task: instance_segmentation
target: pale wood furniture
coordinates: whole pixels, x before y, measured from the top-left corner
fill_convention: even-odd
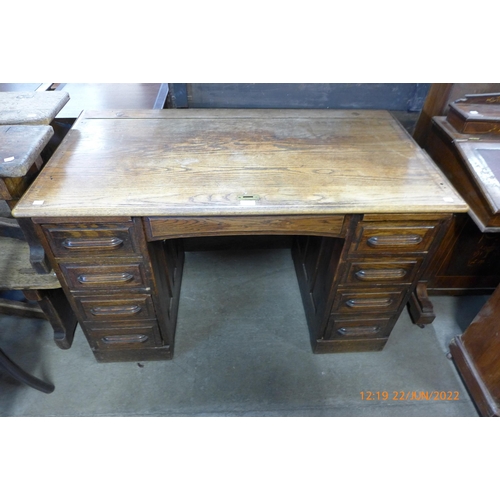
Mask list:
[[[15,208],[15,217],[31,218],[98,361],[171,359],[183,263],[182,239],[200,235],[294,234],[293,254],[315,353],[382,349],[394,325],[455,212],[466,212],[468,207],[435,166],[387,111],[284,110],[170,110],[86,112],[79,118],[34,184]]]
[[[36,237],[31,220],[0,218],[0,290],[21,290],[29,300],[38,301],[39,309],[32,305],[6,299],[0,299],[0,312],[10,314],[20,314],[31,317],[46,318],[50,321],[54,329],[56,343],[62,348],[70,348],[77,322],[66,300],[56,275],[45,262],[45,254]],[[42,163],[39,156],[53,134],[51,126],[41,125],[30,126],[20,125],[0,126],[0,199],[6,202],[7,206],[12,209],[38,174]],[[20,222],[20,227],[14,223]]]
[[[62,290],[59,282],[54,272],[47,272],[43,265],[43,248],[41,260],[38,259],[38,240],[33,239],[34,234],[31,221],[22,219],[20,227],[14,219],[1,217],[0,222],[0,291],[22,291],[25,297],[33,302],[23,302],[6,298],[0,298],[0,313],[48,319],[54,329],[54,337],[57,344],[65,349],[71,346],[76,325],[76,319]],[[44,125],[0,125],[0,198],[8,208],[13,208],[30,183],[35,178],[42,163],[39,155],[53,134],[52,127]],[[43,392],[50,393],[55,387],[30,375],[8,358],[4,352],[0,349],[0,367],[17,379]],[[32,267],[29,261],[35,259]]]
[[[48,92],[23,91],[0,92],[0,210],[0,291],[11,293],[22,292],[30,302],[21,301],[12,297],[0,296],[0,313],[48,319],[54,330],[54,338],[59,347],[66,349],[71,346],[77,322],[56,276],[48,264],[45,254],[36,237],[30,220],[24,219],[17,221],[11,217],[11,210],[43,166],[42,154],[46,149],[54,133],[50,124],[69,98],[67,93],[52,94]],[[48,393],[54,391],[54,386],[30,375],[11,360],[0,349],[0,367],[15,378],[40,391]]]
[[[62,109],[69,100],[69,95],[65,92],[54,93],[41,90],[50,87],[46,84],[39,86],[37,91],[0,91],[0,126],[4,126],[0,138],[3,150],[0,158],[1,164],[0,195],[0,209],[3,217],[4,206],[3,201],[7,199],[10,209],[34,178],[45,160],[51,155],[46,153],[54,146],[49,142],[53,140],[54,132],[50,126],[58,112]],[[31,223],[21,220],[20,224],[25,237],[30,246],[30,262],[37,272],[45,273],[50,270],[46,257],[33,232]],[[32,130],[19,128],[19,126],[35,126]]]
[[[0,125],[49,125],[59,112],[69,100],[69,96],[67,92],[43,92],[33,91],[31,92],[0,92]]]

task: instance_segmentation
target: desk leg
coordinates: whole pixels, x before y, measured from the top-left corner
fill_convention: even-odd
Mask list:
[[[427,294],[427,284],[424,282],[419,282],[415,290],[411,295],[408,304],[409,313],[411,318],[414,323],[423,328],[425,325],[430,324],[434,321],[435,317],[433,306]]]

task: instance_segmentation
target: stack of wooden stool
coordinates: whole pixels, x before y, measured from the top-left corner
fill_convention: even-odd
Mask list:
[[[43,165],[41,154],[53,135],[53,129],[49,124],[69,99],[68,94],[63,92],[0,92],[0,201],[1,205],[0,228],[0,291],[21,291],[29,302],[16,300],[9,298],[0,298],[0,313],[48,319],[54,329],[55,341],[59,347],[66,349],[71,346],[77,322],[57,278],[50,268],[43,249],[39,243],[30,221],[12,219],[10,212],[35,178]],[[0,348],[0,369],[8,372],[12,377],[46,393],[54,391],[54,386],[30,375],[8,358]]]

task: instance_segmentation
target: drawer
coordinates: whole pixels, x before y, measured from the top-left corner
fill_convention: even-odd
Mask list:
[[[70,289],[74,291],[95,290],[101,290],[105,289],[110,291],[132,289],[145,287],[146,282],[143,265],[139,263],[116,265],[74,265],[70,263],[60,264],[60,268],[66,279],[67,284]]]
[[[320,339],[316,341],[313,347],[314,353],[318,354],[327,353],[368,352],[381,351],[387,342],[389,337],[384,337],[382,338],[368,338],[346,339],[336,339],[330,340]]]
[[[424,226],[414,225],[382,224],[364,223],[360,223],[357,228],[355,242],[351,251],[360,253],[371,254],[384,252],[391,253],[402,253],[425,252],[429,249],[437,229],[437,225],[432,223]]]
[[[132,320],[155,319],[155,310],[150,295],[131,294],[126,296],[114,298],[108,298],[110,296],[74,297],[77,306],[84,321],[117,321]]]
[[[225,235],[264,234],[319,235],[337,237],[341,235],[345,217],[341,215],[321,216],[298,216],[228,216],[206,217],[146,217],[144,221],[148,240],[154,240],[195,236],[221,236]]]
[[[330,340],[336,339],[341,340],[346,340],[351,339],[355,340],[362,339],[368,339],[385,338],[389,336],[391,329],[392,322],[390,317],[373,318],[365,319],[355,319],[351,317],[346,317],[332,316],[326,328],[325,339]]]
[[[131,349],[136,350],[153,347],[163,346],[158,326],[156,321],[151,321],[134,324],[128,323],[121,325],[117,324],[109,325],[101,325],[97,323],[83,323],[83,327],[90,345],[94,350]]]
[[[397,311],[405,295],[406,289],[404,288],[398,290],[379,291],[375,292],[371,290],[365,290],[355,291],[338,289],[332,309],[332,313],[353,314],[367,313],[378,314],[391,314]]]
[[[132,224],[110,225],[86,224],[77,224],[63,227],[54,225],[44,225],[42,226],[55,257],[61,258],[102,256],[114,256],[118,257],[125,256],[133,256],[140,253],[139,245],[136,241],[134,233],[134,228]]]
[[[361,261],[348,262],[345,283],[358,285],[367,284],[401,284],[408,285],[412,284],[415,279],[423,259],[418,259],[412,260],[369,261],[368,259]]]

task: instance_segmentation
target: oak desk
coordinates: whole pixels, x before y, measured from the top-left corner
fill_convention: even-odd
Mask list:
[[[172,357],[183,262],[182,239],[197,236],[275,234],[295,235],[292,251],[309,326],[314,352],[382,350],[393,327],[444,232],[452,214],[469,209],[442,174],[387,111],[282,110],[214,110],[210,109],[85,112],[77,121],[34,184],[18,204],[14,216],[33,218],[41,239],[98,361],[168,359]]]

